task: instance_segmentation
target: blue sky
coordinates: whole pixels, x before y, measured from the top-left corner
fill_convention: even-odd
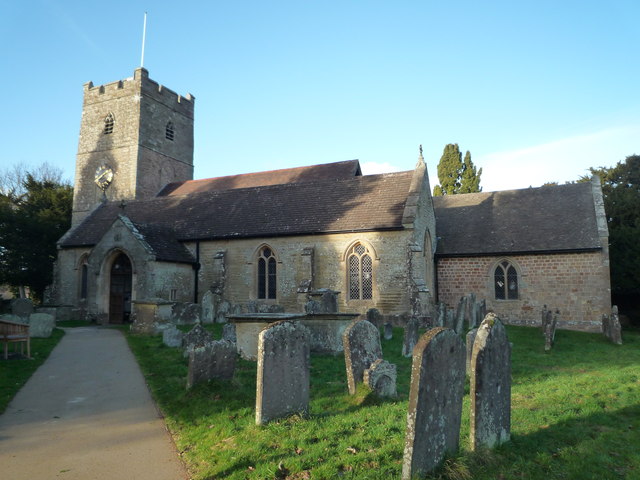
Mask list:
[[[145,62],[151,78],[181,94],[191,93],[196,96],[195,179],[359,158],[365,173],[412,169],[422,143],[433,186],[437,181],[436,166],[446,143],[458,143],[463,151],[470,150],[475,164],[483,168],[482,185],[485,191],[538,186],[547,181],[570,181],[586,173],[589,166],[609,166],[640,150],[640,38],[637,34],[640,5],[639,0],[469,1],[183,1],[179,2],[118,0],[99,2],[52,0],[0,0],[0,88],[4,112],[0,117],[1,167],[19,163],[33,167],[45,161],[61,168],[68,179],[73,178],[82,103],[82,85],[90,80],[96,85],[130,77],[140,64],[143,15],[148,12]]]

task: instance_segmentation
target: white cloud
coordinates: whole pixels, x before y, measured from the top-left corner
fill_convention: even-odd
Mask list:
[[[640,124],[612,128],[511,151],[491,153],[474,158],[474,163],[483,169],[481,185],[484,191],[490,191],[541,186],[544,182],[555,181],[562,183],[566,181],[576,180],[581,176],[587,174],[589,167],[612,166],[629,155],[640,152]]]

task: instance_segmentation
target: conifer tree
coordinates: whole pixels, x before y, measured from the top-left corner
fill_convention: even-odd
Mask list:
[[[441,185],[435,185],[433,194],[436,196],[447,195],[462,193],[471,193],[481,191],[480,180],[482,169],[478,171],[471,160],[471,153],[467,151],[463,162],[460,150],[458,144],[447,144],[444,149],[443,154],[438,165],[438,177]]]

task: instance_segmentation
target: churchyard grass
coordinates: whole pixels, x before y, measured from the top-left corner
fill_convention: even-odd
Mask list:
[[[260,427],[255,425],[256,363],[240,360],[232,382],[213,381],[186,390],[187,361],[180,350],[163,347],[160,337],[128,335],[128,339],[176,442],[179,451],[194,479],[233,478],[331,479],[336,478],[380,479],[399,478],[402,466],[411,360],[401,356],[402,329],[394,329],[394,340],[382,341],[384,358],[398,366],[398,398],[393,400],[377,400],[361,385],[354,397],[348,394],[343,356],[312,356],[310,416],[306,420],[295,416]],[[513,344],[511,441],[493,450],[473,453],[469,450],[469,410],[468,381],[463,407],[460,452],[446,459],[442,467],[429,478],[442,479],[640,479],[640,332],[624,332],[624,346],[612,345],[600,335],[558,330],[552,351],[544,352],[544,339],[539,328],[507,327],[509,338]],[[221,338],[220,325],[213,325],[214,337]]]
[[[0,359],[0,413],[4,412],[8,405],[15,395],[37,369],[47,358],[53,349],[63,337],[64,333],[61,329],[55,328],[50,338],[31,338],[31,355],[32,359],[22,358],[11,358],[8,360]],[[10,346],[11,353],[13,346]]]

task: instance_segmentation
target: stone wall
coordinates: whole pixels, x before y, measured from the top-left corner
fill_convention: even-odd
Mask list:
[[[595,252],[537,255],[520,255],[504,257],[442,258],[437,260],[438,283],[438,299],[454,309],[461,296],[474,292],[479,299],[487,299],[487,309],[493,311],[507,323],[540,325],[540,312],[545,304],[552,310],[560,309],[559,326],[565,328],[600,332],[601,315],[611,311],[608,259],[601,251]],[[495,300],[493,271],[496,265],[506,258],[518,269],[519,295],[518,300]]]
[[[312,288],[328,288],[342,292],[338,297],[340,311],[347,313],[364,313],[371,308],[377,308],[384,314],[407,312],[409,305],[409,293],[407,265],[408,245],[411,231],[390,231],[308,236],[281,237],[202,242],[200,246],[200,260],[199,285],[200,297],[212,285],[220,285],[221,267],[214,259],[224,251],[224,277],[223,298],[234,304],[242,304],[252,300],[256,301],[257,252],[265,244],[272,248],[277,258],[277,300],[259,300],[258,303],[277,303],[283,306],[287,312],[303,311],[307,299],[305,294],[297,291],[312,269]],[[362,241],[372,252],[374,259],[374,288],[372,300],[349,300],[347,292],[347,265],[345,253],[356,241]],[[309,258],[313,257],[311,270],[309,266]],[[309,249],[313,249],[313,256],[309,255]],[[193,245],[188,246],[194,251]]]

